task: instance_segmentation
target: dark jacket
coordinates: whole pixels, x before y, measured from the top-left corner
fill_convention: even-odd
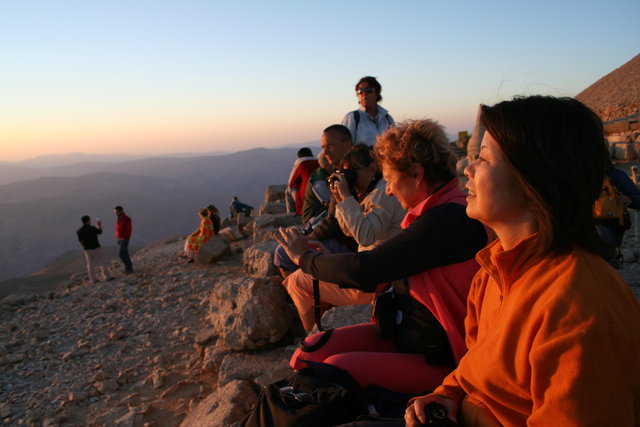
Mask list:
[[[102,230],[94,226],[85,223],[82,227],[77,230],[78,239],[81,244],[85,250],[95,249],[100,247],[98,240],[98,235],[102,234]]]

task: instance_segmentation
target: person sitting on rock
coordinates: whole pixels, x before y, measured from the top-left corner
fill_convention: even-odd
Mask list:
[[[469,294],[465,323],[468,351],[455,369],[437,387],[427,386],[432,393],[414,400],[404,414],[408,427],[427,425],[426,412],[435,405],[448,414],[448,425],[517,426],[638,426],[640,421],[640,304],[627,283],[600,255],[601,245],[594,226],[593,207],[603,182],[607,152],[602,123],[596,114],[575,99],[531,96],[481,107],[481,120],[486,129],[479,157],[465,168],[469,193],[467,213],[495,231],[497,239],[476,255],[481,268],[473,280]]]
[[[353,237],[358,244],[358,251],[369,250],[401,231],[400,224],[406,212],[395,197],[386,194],[386,183],[382,177],[370,147],[364,144],[356,144],[344,158],[341,171],[332,175],[332,193],[336,200],[336,218],[344,234]],[[314,299],[313,276],[298,269],[286,278],[283,282],[296,307],[306,333],[311,332],[316,320],[314,316],[322,314],[314,311]],[[320,302],[323,307],[356,304],[370,304],[376,295],[355,289],[342,289],[335,284],[324,281],[319,281]]]
[[[345,370],[351,374],[361,387],[376,385],[401,393],[419,393],[434,389],[454,367],[466,352],[464,322],[467,295],[471,281],[479,267],[473,256],[487,244],[488,234],[481,223],[468,217],[465,211],[466,195],[461,189],[455,174],[456,159],[443,128],[432,120],[404,122],[390,129],[379,138],[374,150],[386,181],[387,194],[395,196],[407,213],[401,224],[403,230],[372,249],[355,253],[327,254],[310,249],[307,238],[294,229],[280,229],[276,238],[301,270],[320,280],[338,284],[342,288],[357,289],[367,292],[375,292],[380,284],[393,281],[393,287],[376,297],[376,322],[336,328],[327,339],[323,332],[307,337],[289,362],[294,369],[302,369],[309,362],[323,362]]]
[[[319,167],[310,175],[307,186],[305,190],[305,194],[302,213],[302,222],[306,225],[314,225],[308,223],[326,212],[331,196],[331,192],[328,185],[328,177],[334,170],[327,160],[322,150],[318,156]]]
[[[207,207],[209,219],[212,221],[214,235],[218,235],[220,228],[221,224],[221,220],[219,211],[214,205],[210,205]]]
[[[298,151],[297,156],[291,171],[287,187],[285,191],[285,199],[287,212],[290,213],[294,212],[298,215],[302,215],[305,192],[310,176],[319,166],[318,160],[314,159],[311,149],[307,147],[303,147]]]
[[[245,217],[249,217],[254,209],[252,206],[243,203],[239,201],[237,196],[234,196],[231,203],[229,207],[230,211],[230,219],[232,220],[238,216],[241,216],[243,213]]]
[[[209,210],[206,208],[200,208],[199,215],[201,221],[199,229],[190,234],[185,241],[184,250],[184,256],[187,258],[187,262],[194,262],[196,256],[199,250],[214,234],[213,224],[209,216]]]
[[[355,251],[356,245],[353,238],[345,236],[340,227],[335,216],[335,198],[331,196],[327,211],[322,220],[308,235],[309,239],[313,241],[321,241],[325,250],[334,253]],[[324,154],[333,169],[339,169],[342,160],[352,147],[351,135],[348,129],[344,126],[336,124],[328,127],[324,130],[321,138],[321,143]],[[277,247],[274,256],[274,264],[280,271],[283,277],[286,277],[294,271],[298,269],[297,265],[291,261],[286,252],[282,247]]]

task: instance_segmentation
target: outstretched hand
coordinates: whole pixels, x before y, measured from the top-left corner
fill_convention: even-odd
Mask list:
[[[281,228],[274,232],[274,238],[285,250],[290,259],[297,265],[299,264],[299,259],[310,247],[309,241],[307,237],[294,228]]]
[[[456,416],[458,408],[458,403],[451,399],[441,396],[433,394],[428,395],[417,398],[405,411],[405,422],[408,427],[427,425],[427,417],[425,409],[428,404],[433,402],[443,406],[447,410],[448,420],[452,425],[457,425],[457,421]]]

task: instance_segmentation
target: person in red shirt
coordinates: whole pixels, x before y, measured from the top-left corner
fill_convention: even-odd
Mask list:
[[[132,231],[132,222],[129,216],[126,215],[122,207],[123,206],[115,206],[114,211],[117,217],[115,228],[115,236],[117,240],[119,249],[119,256],[125,267],[125,273],[130,275],[133,271],[133,268],[128,249],[130,239]]]
[[[294,212],[298,215],[302,215],[306,187],[310,176],[319,166],[318,160],[314,158],[311,149],[304,147],[299,150],[297,154],[297,158],[292,168],[289,179],[288,186],[286,191],[287,195],[286,199],[288,212]]]

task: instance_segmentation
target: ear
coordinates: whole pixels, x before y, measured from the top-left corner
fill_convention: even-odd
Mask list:
[[[421,164],[417,163],[413,163],[410,168],[409,171],[411,176],[416,182],[418,184],[424,181],[424,170]]]

